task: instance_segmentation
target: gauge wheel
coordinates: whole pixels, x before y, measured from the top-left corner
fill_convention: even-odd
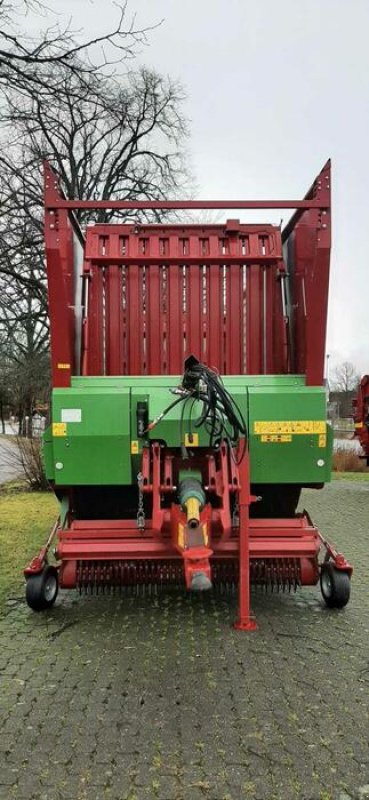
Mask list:
[[[321,566],[320,583],[322,595],[326,604],[330,608],[343,608],[348,603],[350,596],[350,576],[345,572],[336,568],[333,563],[328,562]]]
[[[42,611],[51,607],[55,602],[58,592],[58,573],[56,567],[47,565],[41,572],[27,576],[26,581],[26,600],[29,607],[35,611]]]

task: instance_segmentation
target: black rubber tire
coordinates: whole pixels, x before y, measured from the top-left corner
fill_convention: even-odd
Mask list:
[[[48,565],[39,573],[32,575],[26,577],[26,600],[29,607],[33,610],[38,612],[50,608],[55,602],[58,592],[58,573],[56,568]]]
[[[342,608],[347,605],[350,597],[350,576],[345,572],[336,568],[333,563],[329,562],[321,566],[320,585],[323,598],[326,604],[330,608]]]

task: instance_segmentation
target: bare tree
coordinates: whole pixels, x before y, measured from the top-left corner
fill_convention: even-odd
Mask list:
[[[43,96],[19,98],[17,94],[7,91],[7,105],[0,116],[5,145],[0,149],[0,196],[1,200],[0,225],[0,304],[27,292],[39,307],[38,340],[44,341],[47,308],[43,248],[42,159],[47,158],[60,176],[67,196],[73,198],[159,199],[176,195],[180,186],[183,193],[189,184],[184,161],[184,144],[187,133],[186,123],[182,112],[183,90],[178,84],[147,69],[142,69],[135,73],[130,71],[121,87],[109,79],[90,76],[88,85],[79,85],[79,103],[74,102],[73,86],[78,82],[75,76],[64,72],[59,93],[51,104]],[[6,318],[14,328],[17,303],[12,302]],[[112,212],[104,211],[94,217],[99,222],[112,220]],[[82,226],[90,220],[91,213],[76,214]],[[5,288],[1,291],[1,279]]]
[[[7,358],[13,365],[12,391],[17,400],[20,415],[32,413],[32,406],[45,387],[36,380],[41,367],[47,376],[45,357],[48,349],[47,297],[43,243],[43,221],[41,161],[47,158],[60,175],[67,197],[74,198],[159,199],[185,192],[188,181],[184,159],[187,130],[182,108],[184,94],[180,85],[148,69],[130,70],[120,77],[109,74],[89,60],[87,44],[83,54],[87,61],[82,63],[81,48],[69,49],[67,57],[59,53],[63,41],[65,54],[69,35],[53,38],[49,31],[40,46],[26,52],[18,37],[9,41],[6,53],[2,52],[0,35],[0,81],[3,91],[3,102],[0,113],[0,209],[0,337],[7,339]],[[124,36],[131,36],[132,47],[145,34],[131,29],[123,35],[121,18],[119,31],[115,32],[119,54],[123,55]],[[99,222],[112,220],[112,213],[105,211],[94,217]],[[15,4],[0,1],[0,17]],[[91,213],[77,215],[82,226],[90,221]],[[22,84],[22,69],[29,70],[27,79]],[[53,92],[50,103],[49,85]],[[129,47],[125,55],[132,53]]]
[[[6,349],[3,342],[0,342],[0,417],[1,433],[5,434],[6,430],[5,425],[5,420],[9,410],[11,398],[10,385],[10,372],[11,366],[6,353]]]
[[[31,490],[44,490],[48,488],[48,484],[43,463],[40,438],[36,437],[14,436],[9,447],[2,454],[4,464],[11,469],[11,473],[16,477],[24,479]]]
[[[16,324],[18,335],[12,334],[10,322],[10,335],[7,329],[7,320],[1,319],[0,331],[2,340],[0,351],[0,416],[3,432],[5,432],[5,412],[15,414],[18,420],[18,426],[20,434],[24,429],[24,421],[25,417],[31,418],[34,411],[40,404],[44,405],[48,400],[50,381],[49,355],[46,347],[37,345],[37,336],[31,328],[38,328],[37,317],[37,308],[30,314],[25,306],[24,320],[18,319]]]
[[[341,392],[346,394],[356,389],[360,380],[360,376],[354,364],[348,361],[344,361],[335,368],[332,384],[334,391]]]
[[[127,19],[127,2],[116,6],[117,17],[113,27],[92,40],[79,41],[68,23],[63,28],[57,23],[48,27],[36,38],[30,37],[18,22],[31,13],[41,15],[51,12],[41,0],[0,0],[0,89],[11,87],[21,94],[48,95],[58,93],[60,74],[57,67],[61,66],[65,71],[78,77],[78,81],[88,80],[91,75],[101,73],[102,69],[110,68],[110,75],[112,69],[126,59],[134,56],[137,46],[146,42],[146,35],[150,28],[138,29],[135,24],[135,18]]]
[[[7,145],[0,154],[1,178],[8,223],[21,207],[41,233],[42,227],[40,212],[42,201],[40,166],[43,159],[48,159],[61,177],[68,198],[82,198],[159,199],[186,189],[186,174],[183,152],[187,129],[182,110],[184,95],[181,85],[142,67],[138,72],[129,72],[120,86],[109,79],[90,77],[87,85],[78,85],[79,100],[76,105],[74,98],[75,77],[65,73],[58,95],[51,104],[42,97],[29,97],[20,102],[17,94],[7,92],[7,106],[0,117],[3,129],[6,133]],[[98,219],[109,221],[111,213],[102,212]],[[86,213],[79,219],[83,223],[87,217]]]
[[[3,388],[3,420],[5,407],[17,415],[21,431],[24,416],[31,416],[36,403],[45,400],[49,384],[48,348],[49,336],[47,313],[47,296],[44,275],[44,259],[37,240],[33,241],[30,222],[25,226],[20,213],[13,231],[9,219],[6,215],[0,221],[0,383]]]

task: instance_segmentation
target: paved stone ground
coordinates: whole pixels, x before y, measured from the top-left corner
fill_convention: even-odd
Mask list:
[[[0,621],[1,716],[0,741],[0,800],[148,800],[237,800],[244,797],[265,800],[344,800],[369,798],[369,548],[368,544],[369,484],[339,481],[320,492],[305,492],[304,501],[323,530],[334,538],[355,565],[352,599],[345,611],[329,612],[323,605],[318,589],[305,589],[295,595],[254,595],[254,608],[260,625],[257,634],[238,633],[230,627],[236,611],[235,598],[191,597],[174,593],[155,598],[76,597],[72,592],[45,616],[32,614],[21,600],[9,606]]]

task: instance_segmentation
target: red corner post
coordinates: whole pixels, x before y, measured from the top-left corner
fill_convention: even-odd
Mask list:
[[[68,211],[58,208],[58,203],[63,201],[63,195],[59,187],[57,176],[46,161],[44,167],[45,242],[48,285],[48,299],[50,323],[52,382],[53,387],[69,387],[73,371],[74,347],[73,343],[75,334],[73,308],[74,304],[73,251],[72,231],[68,217]]]
[[[235,629],[246,631],[252,631],[257,629],[257,624],[254,618],[251,617],[250,602],[250,567],[249,544],[250,525],[249,524],[249,506],[255,499],[250,493],[249,450],[248,452],[247,441],[240,444],[245,446],[244,456],[239,466],[240,487],[239,496],[239,615],[237,620],[234,624]]]

